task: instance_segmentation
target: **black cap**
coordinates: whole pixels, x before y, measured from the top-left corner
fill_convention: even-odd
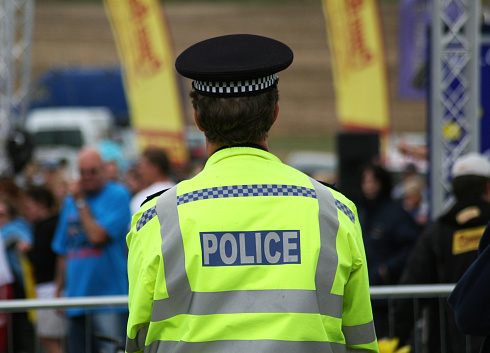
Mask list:
[[[293,62],[293,51],[283,43],[273,39],[261,36],[246,34],[234,34],[208,39],[193,45],[180,54],[175,63],[176,69],[183,76],[194,80],[193,87],[200,93],[215,96],[228,97],[254,95],[262,93],[275,86],[278,80],[276,73],[287,68]]]

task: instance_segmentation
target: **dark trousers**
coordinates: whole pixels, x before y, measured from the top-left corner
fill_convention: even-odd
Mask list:
[[[93,312],[89,314],[68,318],[69,325],[67,342],[68,344],[68,353],[114,353],[117,346],[124,346],[126,335],[126,329],[128,314],[127,312]]]

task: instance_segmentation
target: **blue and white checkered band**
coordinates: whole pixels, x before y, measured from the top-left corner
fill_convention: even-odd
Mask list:
[[[268,76],[260,78],[248,80],[223,82],[201,81],[193,81],[192,84],[195,90],[202,93],[216,95],[230,96],[244,94],[244,95],[257,93],[257,94],[271,87],[277,83],[278,79],[276,73]]]
[[[316,198],[316,193],[314,189],[292,185],[270,185],[262,184],[260,185],[237,185],[217,187],[203,189],[191,192],[178,196],[178,205],[180,205],[195,201],[210,199],[221,198],[243,197],[264,196],[298,196]]]
[[[154,217],[156,216],[156,206],[154,206],[144,212],[141,216],[136,225],[136,230],[138,231],[145,225]]]
[[[338,200],[335,200],[336,205],[338,209],[344,213],[354,224],[355,222],[355,216],[354,214],[345,204]]]

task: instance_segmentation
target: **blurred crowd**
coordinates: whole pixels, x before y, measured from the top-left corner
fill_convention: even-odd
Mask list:
[[[132,163],[122,160],[118,152],[108,145],[80,150],[77,179],[71,177],[66,162],[62,160],[27,165],[20,177],[0,178],[0,299],[45,298],[127,294],[125,236],[131,225],[131,219],[148,197],[171,187],[181,180],[195,176],[204,166],[204,161],[193,162],[186,172],[173,168],[164,149],[148,148]],[[482,155],[472,154],[455,163],[452,170],[454,204],[435,220],[430,220],[426,179],[414,164],[408,163],[400,174],[394,175],[378,162],[366,163],[361,170],[359,187],[363,196],[356,203],[366,251],[371,285],[455,283],[477,256],[478,239],[490,218],[490,162]],[[39,340],[47,353],[63,352],[67,348],[70,353],[84,352],[88,343],[95,352],[108,341],[124,343],[127,312],[91,313],[90,317],[83,311],[42,310],[28,313],[0,314],[0,352],[34,352],[34,346]],[[417,322],[422,319],[430,332],[430,339],[424,343],[436,353],[444,340],[447,352],[461,352],[466,343],[451,319],[451,311],[445,307],[448,330],[455,331],[442,340],[438,331],[440,307],[432,302],[423,303],[416,313],[412,305],[400,300],[395,306],[386,300],[374,300],[373,311],[378,338],[398,336],[404,343],[412,344],[417,334]],[[106,340],[98,340],[90,327],[104,333]],[[453,240],[453,234],[462,234],[464,241]],[[335,177],[331,176],[324,182],[335,182]],[[106,332],[99,327],[112,329]]]
[[[362,198],[357,202],[359,220],[362,230],[369,271],[370,285],[442,284],[456,283],[477,258],[480,240],[485,229],[490,226],[490,161],[487,156],[472,152],[461,156],[452,163],[450,175],[452,202],[445,206],[441,214],[431,219],[429,215],[428,194],[425,179],[413,164],[407,164],[397,179],[381,165],[376,163],[368,164],[362,168],[361,183]],[[421,300],[415,305],[413,300],[379,300],[373,300],[373,314],[378,338],[388,337],[395,338],[403,344],[419,347],[421,352],[466,353],[478,353],[482,342],[482,337],[464,335],[456,324],[454,313],[445,300]]]
[[[131,225],[131,216],[137,212],[147,196],[169,188],[182,179],[190,177],[201,170],[204,164],[198,161],[191,164],[188,171],[172,168],[168,157],[163,149],[153,147],[144,150],[136,160],[131,162],[124,160],[117,146],[106,141],[95,148],[86,148],[80,151],[75,178],[66,160],[49,160],[42,163],[31,162],[25,166],[21,174],[14,178],[0,177],[0,299],[44,298],[127,294],[126,255],[125,237]],[[82,311],[68,310],[64,313],[56,310],[42,310],[26,313],[0,314],[0,352],[34,352],[37,342],[41,342],[43,350],[49,353],[62,352],[68,348],[69,353],[89,351],[85,345],[90,344],[93,351],[114,351],[110,347],[102,348],[105,343],[121,344],[125,339],[126,308],[122,312],[103,317],[104,313],[87,316]],[[98,339],[85,329],[89,326],[112,328],[120,326],[119,332],[105,332],[103,339]],[[86,337],[91,337],[92,343],[86,343]],[[97,327],[97,334],[105,331]]]

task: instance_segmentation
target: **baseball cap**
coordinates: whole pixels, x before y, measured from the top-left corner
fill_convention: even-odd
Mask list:
[[[490,178],[490,162],[488,158],[483,155],[475,152],[471,152],[458,158],[453,165],[452,170],[452,177],[467,176],[471,175],[474,176],[480,176]]]

